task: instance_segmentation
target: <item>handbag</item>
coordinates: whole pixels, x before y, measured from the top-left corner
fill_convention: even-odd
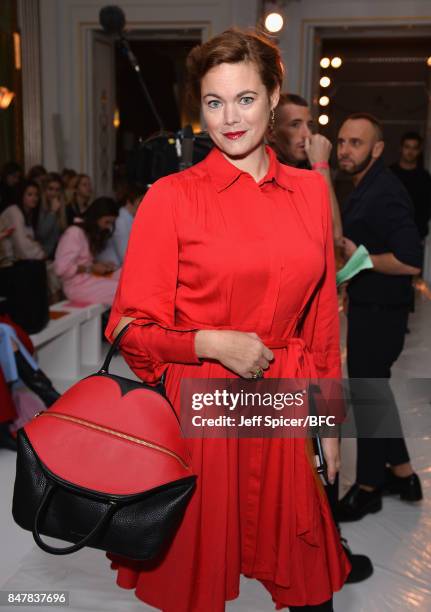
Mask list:
[[[27,260],[16,261],[11,269],[10,282],[7,293],[7,298],[8,302],[7,307],[12,319],[24,329],[29,334],[36,334],[46,327],[49,321],[49,297],[48,280],[46,264],[44,260]]]
[[[196,476],[191,472],[188,453],[176,413],[166,397],[163,381],[155,387],[109,373],[109,366],[114,353],[130,324],[120,332],[112,345],[100,370],[76,383],[48,409],[35,416],[17,435],[17,466],[12,511],[14,519],[20,527],[33,532],[34,540],[42,550],[57,555],[73,553],[87,546],[138,560],[154,559],[168,547],[181,521],[196,484]],[[73,544],[66,547],[55,547],[42,540],[42,535],[50,536]]]

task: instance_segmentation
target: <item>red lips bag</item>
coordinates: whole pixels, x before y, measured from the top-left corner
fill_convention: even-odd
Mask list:
[[[109,364],[121,338],[127,330],[127,325],[116,338],[100,371],[76,383],[52,406],[40,414],[18,432],[17,468],[12,509],[14,519],[22,528],[32,531],[36,543],[45,551],[54,554],[68,554],[87,546],[139,560],[151,559],[159,555],[169,544],[180,522],[195,486],[196,476],[191,473],[188,454],[175,411],[165,396],[163,384],[153,387],[109,373]],[[41,534],[75,543],[65,548],[56,548],[42,541]]]

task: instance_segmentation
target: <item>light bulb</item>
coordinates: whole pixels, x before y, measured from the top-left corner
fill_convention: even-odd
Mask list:
[[[431,56],[429,57],[428,57],[427,61],[427,65],[431,67]]]
[[[318,120],[319,124],[323,125],[327,125],[329,121],[329,119],[328,115],[324,114],[323,114],[319,116]]]
[[[331,81],[329,77],[325,76],[320,79],[320,83],[321,87],[325,88],[330,86],[329,85],[331,84]]]
[[[330,64],[330,59],[327,57],[325,57],[320,60],[320,66],[323,68],[328,68]]]
[[[331,66],[334,68],[339,68],[342,64],[342,59],[339,57],[334,57],[331,62]]]
[[[278,13],[271,13],[266,16],[265,21],[265,27],[267,31],[274,33],[278,32],[282,29],[284,22],[282,15]]]
[[[319,104],[322,106],[327,106],[329,104],[330,100],[328,96],[321,96],[319,100]]]

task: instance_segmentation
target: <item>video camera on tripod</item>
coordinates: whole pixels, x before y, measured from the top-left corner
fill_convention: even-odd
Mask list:
[[[190,124],[175,133],[166,131],[161,117],[158,112],[143,78],[138,61],[130,46],[129,42],[124,35],[126,20],[123,10],[117,6],[106,6],[100,10],[99,19],[101,25],[106,34],[116,37],[119,45],[128,59],[137,77],[142,91],[151,111],[155,118],[159,127],[158,132],[139,144],[137,149],[131,153],[126,165],[127,171],[127,177],[130,182],[149,185],[164,176],[187,168],[204,159],[214,145],[205,131],[195,135]]]

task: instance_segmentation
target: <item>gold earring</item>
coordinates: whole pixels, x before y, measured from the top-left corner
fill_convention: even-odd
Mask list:
[[[274,128],[275,120],[275,110],[273,109],[271,109],[269,125],[269,126],[272,130]]]

